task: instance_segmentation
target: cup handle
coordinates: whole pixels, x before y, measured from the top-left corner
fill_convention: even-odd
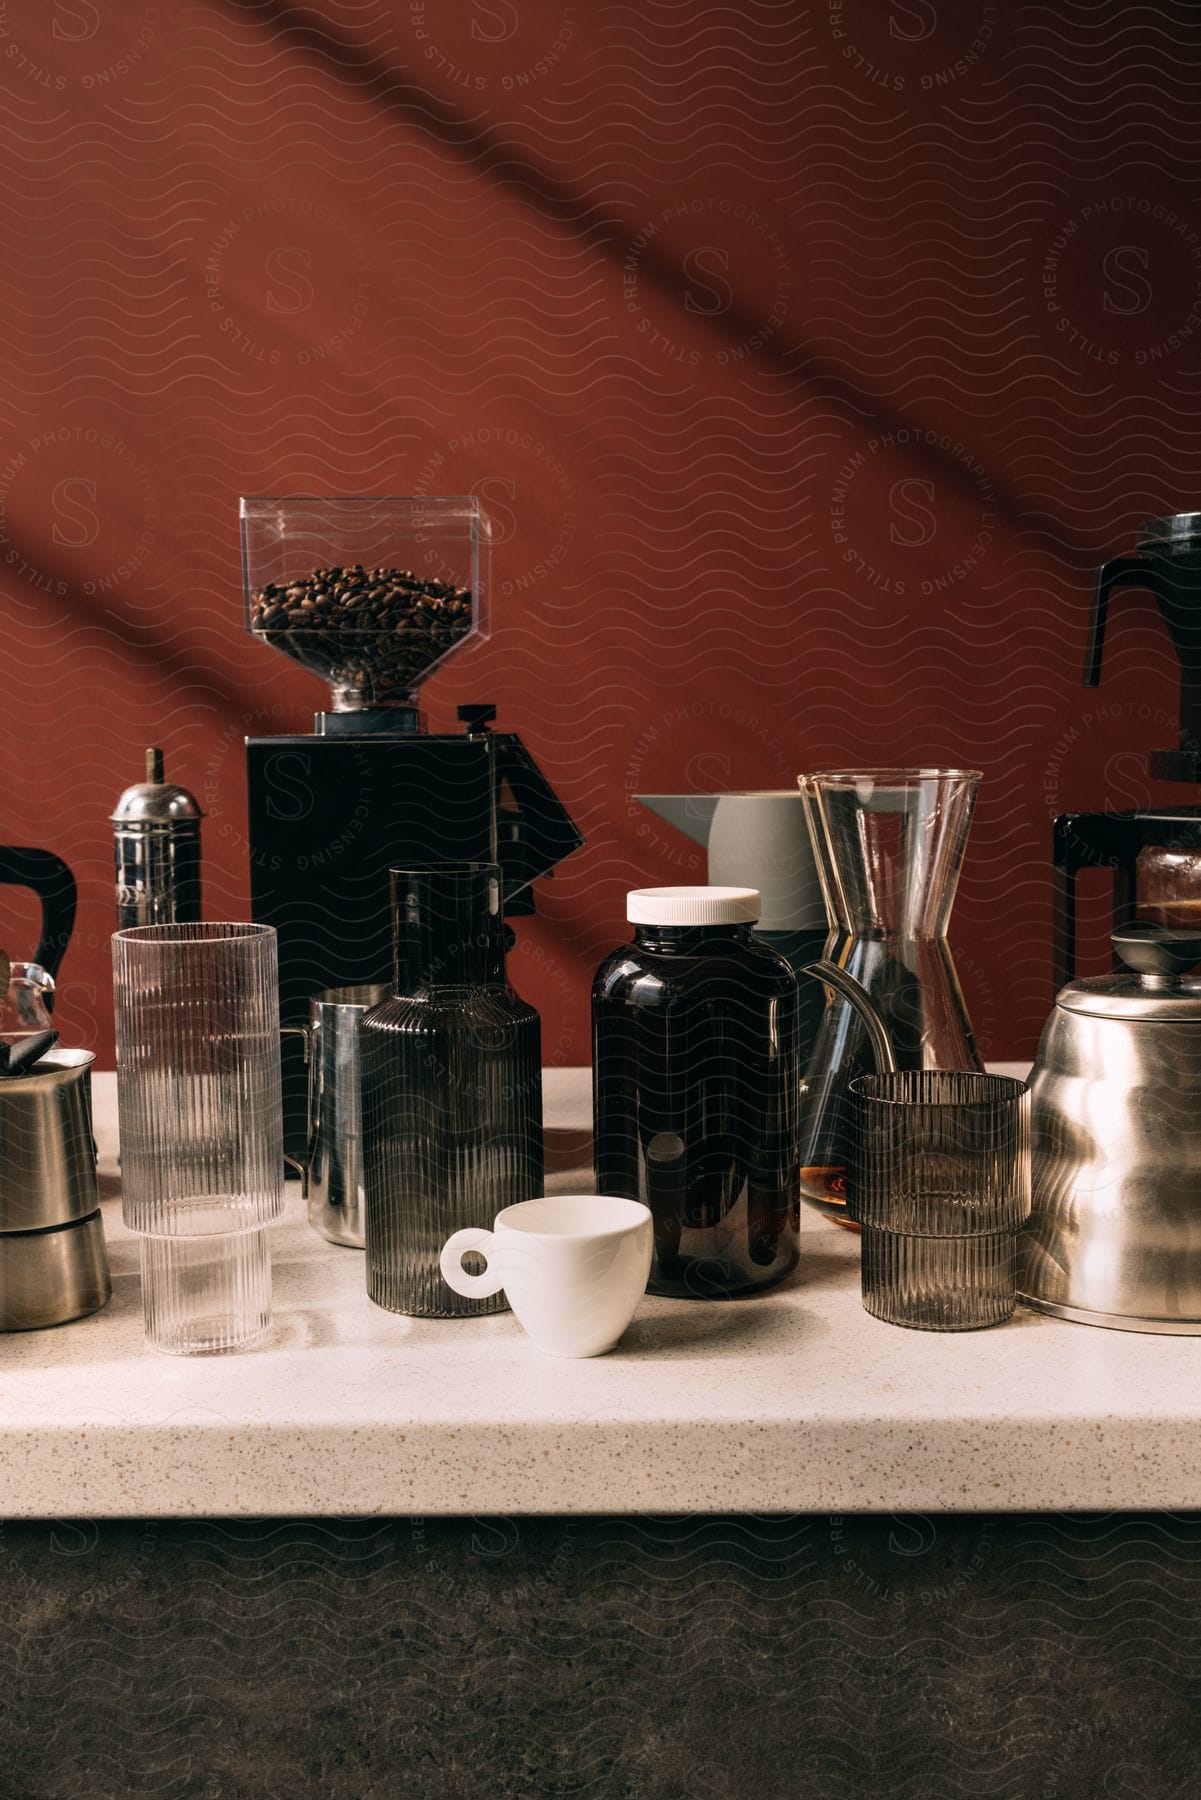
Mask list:
[[[445,1281],[455,1292],[464,1297],[482,1299],[496,1295],[503,1286],[503,1278],[495,1252],[495,1241],[493,1232],[480,1228],[468,1228],[454,1233],[443,1246],[440,1257],[440,1270]],[[462,1256],[470,1251],[479,1252],[489,1259],[484,1271],[477,1275],[467,1273],[462,1267]]]

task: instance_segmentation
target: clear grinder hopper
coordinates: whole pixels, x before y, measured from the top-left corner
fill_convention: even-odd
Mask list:
[[[470,638],[484,635],[489,526],[474,496],[401,497],[395,496],[335,497],[279,496],[242,498],[241,529],[247,628],[261,641],[328,682],[335,714],[411,707],[417,688],[448,656]]]

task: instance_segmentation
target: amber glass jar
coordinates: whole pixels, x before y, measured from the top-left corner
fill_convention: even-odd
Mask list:
[[[798,1254],[798,1002],[796,978],[785,959],[752,935],[760,900],[754,889],[667,888],[634,891],[627,902],[635,937],[602,962],[593,987],[594,1129],[596,1191],[643,1201],[653,1213],[656,1247],[648,1291],[675,1297],[724,1297],[772,1284],[795,1268]]]

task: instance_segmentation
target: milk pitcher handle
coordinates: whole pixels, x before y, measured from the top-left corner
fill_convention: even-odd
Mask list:
[[[290,1026],[282,1025],[280,1029],[281,1042],[288,1037],[301,1038],[303,1045],[303,1051],[307,1075],[306,1117],[306,1150],[302,1159],[284,1151],[284,1161],[300,1175],[302,1183],[302,1197],[307,1199],[313,1140],[316,1124],[313,1111],[314,1064],[313,1049],[313,1031],[311,1026],[305,1025]]]

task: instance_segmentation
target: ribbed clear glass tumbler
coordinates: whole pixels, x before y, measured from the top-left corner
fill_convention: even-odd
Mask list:
[[[1030,1096],[1026,1082],[985,1073],[918,1069],[865,1075],[851,1082],[851,1138],[847,1188],[848,1212],[862,1227],[862,1293],[865,1310],[889,1323],[932,1330],[973,1329],[1004,1322],[1014,1311],[1016,1284],[1016,1237],[1031,1208]]]
[[[276,935],[270,927],[239,923],[197,923],[135,928],[116,933],[113,941],[119,1113],[124,1219],[143,1239],[143,1284],[147,1334],[156,1346],[184,1354],[243,1349],[264,1336],[271,1323],[270,1266],[264,1228],[280,1217],[283,1199],[283,1160]]]
[[[141,1241],[141,1275],[146,1336],[153,1347],[173,1354],[208,1355],[247,1349],[267,1337],[272,1323],[271,1261],[268,1228],[231,1233],[223,1230],[175,1238],[142,1236]]]

